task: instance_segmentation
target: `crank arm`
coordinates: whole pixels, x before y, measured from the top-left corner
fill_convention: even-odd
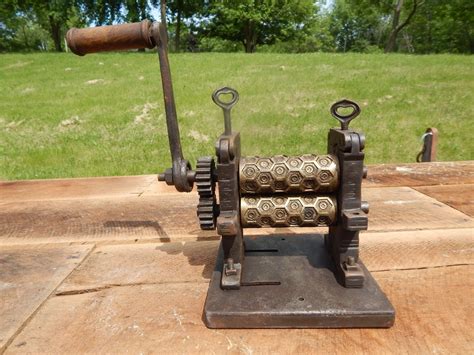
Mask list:
[[[172,162],[172,167],[157,177],[161,181],[165,181],[169,185],[174,185],[179,192],[188,192],[192,190],[195,176],[190,164],[183,156],[174,97],[167,51],[167,33],[165,27],[157,22],[152,24],[148,19],[138,23],[94,27],[81,29],[73,28],[69,30],[66,36],[68,45],[72,52],[81,56],[86,54],[107,51],[136,49],[157,47],[160,66],[168,135]]]

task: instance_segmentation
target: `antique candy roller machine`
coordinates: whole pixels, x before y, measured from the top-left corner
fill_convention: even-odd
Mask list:
[[[213,328],[323,328],[346,327],[390,327],[394,321],[393,307],[359,258],[359,232],[368,228],[368,203],[361,200],[361,182],[367,171],[363,164],[365,139],[362,133],[349,129],[349,122],[361,113],[359,106],[352,101],[342,100],[332,105],[330,112],[340,123],[340,128],[330,128],[328,136],[327,154],[306,154],[299,156],[241,157],[240,134],[232,130],[230,111],[240,98],[234,89],[226,87],[216,90],[211,98],[224,112],[224,131],[215,145],[216,157],[203,157],[197,160],[195,169],[183,158],[167,52],[167,33],[163,25],[145,20],[139,23],[70,30],[67,34],[68,45],[75,54],[81,55],[102,51],[157,47],[163,90],[172,166],[159,176],[159,180],[175,186],[179,192],[191,192],[195,183],[199,197],[197,214],[201,228],[205,230],[216,229],[221,241],[215,269],[212,276],[204,309],[203,319],[207,326]],[[248,237],[244,235],[244,228],[316,227],[328,226],[328,234],[315,234],[313,229],[308,229],[308,233],[290,235],[287,228],[273,235]],[[341,114],[341,109],[351,109],[349,114]]]

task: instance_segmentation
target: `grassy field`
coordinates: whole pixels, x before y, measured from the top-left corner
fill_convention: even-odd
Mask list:
[[[173,72],[174,86],[185,156],[194,164],[196,157],[213,154],[214,141],[223,130],[222,112],[212,102],[210,96],[213,90],[224,85],[232,86],[240,92],[240,101],[233,111],[233,128],[242,132],[243,155],[295,154],[325,152],[327,130],[337,123],[329,114],[329,105],[342,98],[349,98],[360,103],[363,112],[351,125],[364,131],[367,138],[366,150],[368,163],[413,162],[420,147],[420,137],[427,127],[436,126],[440,133],[438,160],[473,160],[474,144],[473,129],[474,57],[447,55],[432,56],[337,54],[276,55],[272,54],[215,54],[177,54],[170,57]],[[0,54],[0,179],[21,179],[158,173],[169,166],[170,162],[158,64],[153,53],[98,54],[81,57],[66,54]]]

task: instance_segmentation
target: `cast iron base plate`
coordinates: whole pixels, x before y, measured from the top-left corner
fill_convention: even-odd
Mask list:
[[[287,234],[278,236],[245,237],[245,260],[242,269],[242,278],[243,286],[238,290],[221,290],[220,282],[223,259],[222,247],[220,247],[215,269],[211,279],[203,314],[205,324],[210,328],[351,328],[390,327],[394,324],[395,311],[385,295],[362,263],[361,265],[366,274],[364,288],[345,288],[338,283],[333,272],[334,265],[324,246],[323,235],[292,236]]]

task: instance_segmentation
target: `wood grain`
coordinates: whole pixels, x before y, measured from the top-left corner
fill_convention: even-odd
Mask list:
[[[76,268],[57,290],[55,294],[65,294],[78,293],[121,285],[153,283],[208,282],[215,264],[219,241],[197,241],[178,243],[152,243],[129,245],[99,245],[83,264]],[[389,232],[365,234],[361,237],[361,256],[367,268],[372,271],[408,269],[446,266],[472,263],[474,252],[474,242],[471,229],[453,229],[451,230]],[[176,269],[179,272],[169,272]]]
[[[328,330],[308,329],[274,330],[212,330],[205,328],[201,319],[207,285],[202,283],[181,283],[120,286],[83,294],[52,297],[9,347],[6,353],[86,353],[106,352],[111,353],[145,353],[149,352],[172,353],[297,353],[320,352],[343,353],[472,353],[474,349],[473,335],[467,330],[473,327],[473,300],[471,292],[474,285],[472,274],[473,266],[460,266],[429,269],[379,272],[374,275],[398,311],[395,326],[390,329],[360,329]]]
[[[152,243],[129,245],[107,245],[96,248],[86,261],[71,274],[57,290],[55,294],[64,294],[85,292],[90,290],[129,284],[158,283],[203,282],[209,282],[213,270],[219,244],[219,241],[204,241],[200,242],[172,243]]]
[[[54,290],[85,257],[93,246],[89,245],[62,246],[45,245],[41,246],[2,247],[0,253],[0,353],[6,345],[24,323]]]
[[[437,162],[423,163],[401,164],[381,164],[369,166],[367,179],[363,181],[363,185],[367,187],[378,186],[376,187],[389,186],[404,186],[411,187],[416,186],[466,184],[474,184],[474,161],[459,161],[457,162]]]
[[[9,181],[0,181],[0,201],[5,202],[21,201],[78,199],[137,195],[149,195],[178,194],[174,187],[157,181],[157,175],[142,175],[138,176],[127,176],[67,179],[33,180]],[[414,186],[474,184],[474,161],[465,162],[442,162],[407,164],[387,164],[369,165],[369,177],[364,182],[364,187],[405,186]]]
[[[114,197],[125,196],[134,197],[138,196],[146,190],[157,178],[155,175],[144,175],[140,176],[105,177],[91,178],[60,179],[44,180],[36,180],[0,181],[0,201],[3,202],[50,201],[74,199],[92,199],[106,197]],[[159,184],[163,187],[168,186],[164,184]]]
[[[368,188],[363,190],[362,197],[370,203],[369,220],[369,232],[382,231],[409,230],[417,230],[445,228],[472,228],[474,223],[472,218],[448,206],[413,189],[406,187],[388,187],[384,188]]]
[[[392,329],[298,330],[208,330],[203,324],[201,316],[209,279],[219,242],[216,233],[199,230],[195,217],[196,193],[178,194],[172,187],[157,182],[155,175],[82,179],[0,182],[0,353],[6,349],[6,353],[129,353],[150,352],[171,353],[441,353],[474,353],[474,337],[471,330],[474,325],[473,208],[474,162],[399,164],[369,167],[369,179],[364,184],[363,199],[370,201],[369,231],[361,234],[361,257],[393,304],[397,313],[395,325]],[[285,233],[290,238],[301,233],[325,232],[318,228],[245,229],[246,235]]]
[[[46,200],[0,203],[0,244],[27,243],[101,241],[113,241],[117,242],[146,240],[166,242],[170,241],[214,239],[218,238],[216,231],[203,231],[199,229],[195,212],[198,198],[196,192],[187,194],[167,194],[151,196],[131,197],[116,196],[91,199]],[[370,202],[369,232],[403,230],[465,228],[473,227],[474,223],[472,218],[421,193],[406,187],[374,188],[364,189],[362,196]],[[245,234],[293,233],[297,234],[316,232],[324,229],[301,228],[266,229],[246,229]]]
[[[433,198],[458,210],[474,218],[474,184],[463,184],[461,185],[431,186],[423,186],[415,187],[416,190]]]
[[[189,238],[196,239],[209,236],[209,232],[201,231],[195,217],[195,207],[197,203],[197,194],[177,195],[170,199],[166,196],[141,198],[131,197],[62,200],[52,201],[31,201],[23,203],[12,202],[0,205],[0,243],[28,243],[100,241],[130,241],[141,240],[170,241],[172,237],[177,240]]]

